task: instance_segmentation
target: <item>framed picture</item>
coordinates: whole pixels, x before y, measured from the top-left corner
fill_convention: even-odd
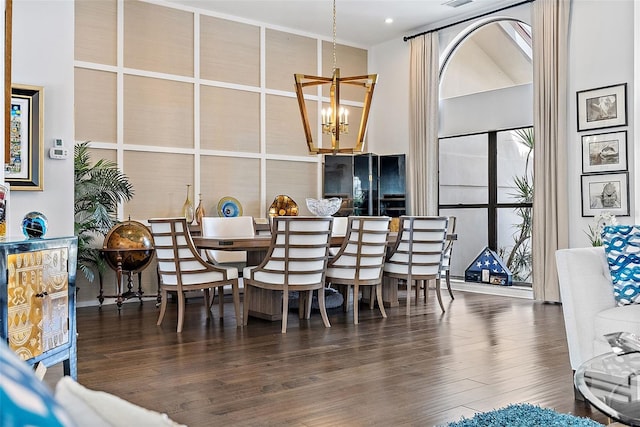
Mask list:
[[[13,84],[11,92],[9,152],[9,157],[5,159],[5,181],[9,183],[12,190],[43,190],[43,173],[44,151],[43,135],[44,91],[43,87]]]
[[[582,131],[627,125],[626,90],[627,88],[627,83],[604,87],[577,92],[578,131]]]
[[[592,173],[618,171],[627,171],[627,131],[614,132],[582,136],[582,173]]]
[[[617,216],[629,216],[628,172],[619,172],[621,173],[602,174],[582,175],[581,191],[582,195],[582,217],[588,217],[594,216],[600,213],[607,212]]]

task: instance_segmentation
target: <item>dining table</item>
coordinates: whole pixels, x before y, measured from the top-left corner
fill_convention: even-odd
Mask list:
[[[192,236],[193,242],[197,249],[205,250],[245,251],[247,254],[247,266],[254,266],[260,264],[265,257],[271,244],[271,236],[267,235],[257,235],[250,238],[220,238],[196,236]],[[252,298],[250,299],[249,314],[250,316],[272,321],[280,320],[282,317],[282,292],[259,288],[255,288],[252,293]],[[340,246],[345,236],[332,236],[330,245],[335,246]]]
[[[258,235],[248,238],[221,238],[197,236],[192,236],[194,245],[200,250],[212,250],[245,251],[247,255],[247,266],[253,266],[260,264],[265,257],[271,244],[271,235]],[[272,321],[280,320],[282,316],[282,292],[256,288],[253,293],[254,297],[250,299],[249,316]],[[398,295],[398,280],[384,276],[383,281],[383,302],[386,307],[395,307],[399,306]],[[341,247],[345,236],[332,235],[330,239],[330,247]],[[390,232],[388,238],[388,247],[393,248],[397,238],[398,232]],[[364,287],[362,299],[363,303],[369,303],[370,298],[369,289]],[[448,235],[447,239],[457,240],[457,235]]]

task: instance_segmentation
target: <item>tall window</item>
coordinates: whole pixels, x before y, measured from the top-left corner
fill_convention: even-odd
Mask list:
[[[527,24],[516,19],[487,18],[454,39],[448,48],[441,71],[440,82],[439,206],[441,215],[457,216],[456,230],[458,235],[451,261],[451,274],[455,277],[464,277],[465,270],[487,246],[499,254],[513,275],[513,283],[531,285],[531,227],[533,171],[533,136],[531,128],[515,129],[533,122],[531,30]]]
[[[497,252],[513,275],[513,283],[531,286],[531,238],[533,183],[533,128],[526,128],[451,137],[440,139],[439,211],[441,215],[458,217],[457,232],[459,237],[452,260],[452,277],[464,277],[464,271],[486,246]]]

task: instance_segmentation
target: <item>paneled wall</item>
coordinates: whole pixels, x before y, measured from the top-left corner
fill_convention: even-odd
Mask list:
[[[293,74],[330,75],[333,66],[332,41],[272,29],[258,23],[234,21],[217,17],[200,10],[182,9],[140,1],[95,0],[76,2],[75,83],[76,116],[75,140],[92,140],[92,147],[116,152],[114,156],[133,182],[136,195],[123,209],[123,216],[138,219],[179,214],[186,195],[186,184],[192,184],[192,199],[197,200],[200,192],[207,212],[215,214],[218,200],[225,196],[237,197],[248,215],[265,216],[267,208],[277,194],[288,194],[304,208],[304,197],[318,196],[321,190],[320,169],[321,157],[308,155],[293,86]],[[342,75],[367,74],[367,50],[338,44],[337,56]],[[316,127],[321,106],[316,88],[310,88],[307,102]],[[358,114],[358,96],[345,89],[342,97],[352,101],[351,116]],[[322,144],[330,143],[326,136]]]
[[[135,0],[75,1],[75,141],[91,140],[93,159],[114,158],[133,183],[136,196],[121,209],[121,217],[144,221],[151,217],[180,215],[189,183],[195,205],[200,193],[208,215],[217,215],[217,204],[222,197],[233,196],[239,200],[246,215],[264,217],[275,196],[286,193],[299,203],[302,214],[306,214],[305,197],[318,197],[321,193],[321,156],[308,155],[294,88],[294,73],[330,76],[333,65],[332,42],[311,35],[274,29],[260,23],[225,19],[197,9],[184,9]],[[367,50],[338,44],[337,57],[342,76],[367,74]],[[319,111],[329,103],[316,88],[309,88],[307,105],[310,116],[319,136]],[[358,95],[346,90],[342,95],[354,119],[361,110]],[[357,131],[340,139],[346,146]],[[330,139],[324,136],[322,145],[330,145]]]

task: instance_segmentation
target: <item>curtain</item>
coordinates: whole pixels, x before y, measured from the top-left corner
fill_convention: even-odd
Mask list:
[[[411,39],[410,50],[410,102],[409,115],[410,138],[408,163],[409,179],[410,211],[412,215],[436,215],[438,211],[438,143],[439,75],[439,48],[438,35],[435,31]]]
[[[533,273],[533,291],[535,300],[559,303],[560,299],[555,260],[555,253],[557,249],[568,247],[567,165],[567,53],[570,4],[569,0],[535,0],[532,9],[533,57],[534,71],[533,75],[534,99],[534,187],[532,239]]]

